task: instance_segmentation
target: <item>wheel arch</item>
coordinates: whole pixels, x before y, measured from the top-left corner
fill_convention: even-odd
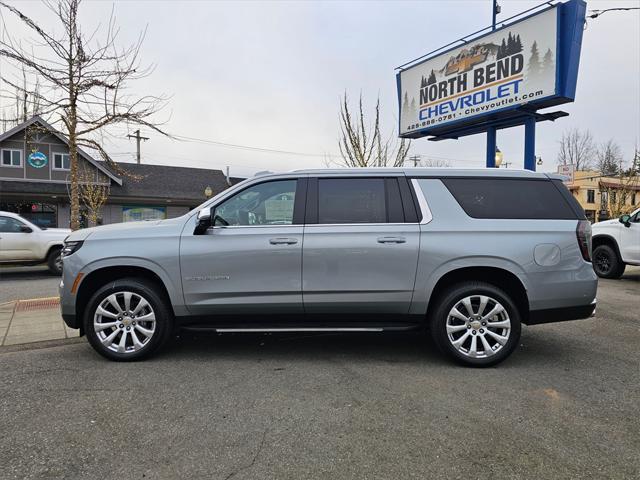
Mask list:
[[[77,318],[82,319],[85,309],[91,297],[96,290],[102,286],[119,279],[132,277],[145,279],[155,285],[163,296],[167,299],[167,303],[175,316],[174,304],[173,299],[165,282],[159,274],[150,268],[138,265],[111,265],[97,268],[88,273],[83,277],[76,294],[76,302],[75,306]]]
[[[614,237],[610,235],[606,234],[601,234],[592,237],[592,253],[598,246],[605,245],[610,246],[614,251],[621,262],[623,261],[619,248],[618,243]]]
[[[439,299],[454,285],[466,281],[478,281],[491,284],[503,290],[512,298],[518,309],[523,323],[527,324],[529,316],[529,301],[526,287],[518,275],[507,269],[495,266],[467,266],[463,267],[451,269],[439,277],[432,289],[429,298],[427,306],[427,314],[426,318],[428,318],[435,308]]]
[[[47,245],[45,254],[44,259],[46,261],[53,250],[60,249],[64,248],[63,247],[63,243],[61,242],[59,243],[51,243]]]

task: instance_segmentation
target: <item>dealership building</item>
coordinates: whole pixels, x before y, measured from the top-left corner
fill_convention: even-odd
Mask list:
[[[69,191],[70,164],[67,138],[37,115],[26,122],[0,134],[0,210],[17,213],[40,226],[67,228],[70,222]],[[182,215],[241,179],[228,177],[221,170],[145,164],[123,163],[119,164],[122,168],[116,171],[79,149],[78,153],[79,167],[90,175],[96,185],[108,187],[108,199],[101,208],[98,223],[105,224],[141,220],[172,218]],[[81,225],[87,226],[86,210],[81,206]]]

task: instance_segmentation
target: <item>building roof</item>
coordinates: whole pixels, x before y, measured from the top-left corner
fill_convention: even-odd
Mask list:
[[[640,191],[640,182],[620,182],[620,180],[615,181],[615,180],[604,179],[599,182],[600,187],[607,188],[625,190]]]
[[[218,170],[146,164],[119,163],[126,173],[142,178],[138,180],[124,175],[122,185],[112,184],[110,189],[109,200],[142,202],[147,201],[155,202],[168,200],[172,203],[193,206],[206,200],[205,191],[207,186],[211,187],[214,195],[229,187],[223,172]],[[68,197],[68,184],[63,182],[8,180],[2,180],[0,191],[4,194],[28,194],[50,196]],[[244,179],[236,177],[230,177],[230,183],[235,184]]]
[[[0,142],[16,134],[34,124],[38,123],[50,133],[55,136],[61,141],[68,146],[68,141],[67,137],[39,116],[35,115],[25,122],[24,122],[1,134],[0,135]],[[92,164],[110,178],[118,185],[122,185],[122,179],[104,166],[103,162],[97,162],[94,158],[79,147],[77,147],[78,153],[87,161]]]
[[[139,198],[180,200],[200,203],[206,200],[205,191],[207,186],[211,187],[214,195],[229,187],[223,172],[219,170],[147,164],[119,163],[123,170],[136,177],[143,177],[139,180],[125,176],[121,186],[111,186],[110,197],[134,197]],[[240,179],[230,178],[231,183],[237,183]]]

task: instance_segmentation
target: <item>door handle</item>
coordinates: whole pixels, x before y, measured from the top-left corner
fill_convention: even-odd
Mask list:
[[[299,241],[295,238],[279,237],[275,238],[271,238],[268,242],[272,245],[292,245],[297,243]]]
[[[404,237],[395,237],[390,236],[386,237],[380,237],[377,239],[378,243],[387,244],[397,244],[406,243],[406,238]]]

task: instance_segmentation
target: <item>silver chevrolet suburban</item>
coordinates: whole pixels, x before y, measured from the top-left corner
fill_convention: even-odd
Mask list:
[[[559,178],[545,174],[513,170],[373,169],[308,170],[258,176],[233,186],[182,217],[167,220],[109,225],[76,231],[65,240],[63,277],[60,287],[62,316],[69,327],[80,328],[96,351],[111,360],[138,360],[156,351],[179,329],[221,332],[374,332],[427,329],[441,351],[465,365],[486,366],[505,360],[518,345],[522,324],[530,325],[591,317],[595,311],[597,280],[591,262],[591,230],[583,211]]]

